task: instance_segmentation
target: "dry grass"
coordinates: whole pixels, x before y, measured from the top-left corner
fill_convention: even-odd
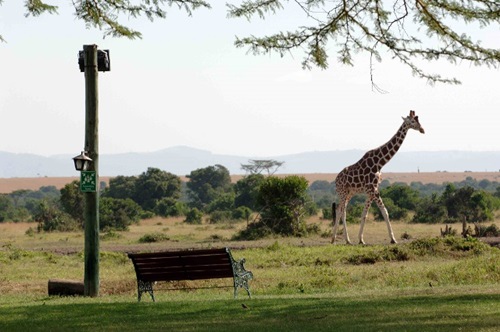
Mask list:
[[[100,247],[102,251],[117,251],[121,252],[167,250],[193,248],[220,247],[228,246],[234,248],[246,248],[270,246],[277,238],[271,238],[255,241],[233,241],[232,236],[245,227],[247,222],[215,224],[205,222],[201,225],[193,225],[184,223],[182,218],[164,218],[156,217],[151,219],[143,220],[139,224],[131,226],[129,231],[106,233],[101,233]],[[30,250],[69,253],[82,252],[84,247],[84,237],[83,232],[70,232],[36,233],[36,223],[0,223],[0,251],[5,246],[11,246],[25,250]],[[327,220],[321,220],[318,216],[309,218],[308,223],[318,225],[321,233],[302,238],[279,238],[280,242],[292,245],[309,246],[328,245],[331,240],[331,222]],[[440,229],[445,227],[441,224],[414,224],[403,222],[392,222],[393,230],[398,241],[403,243],[402,234],[408,234],[412,238],[435,237],[440,235]],[[367,244],[387,244],[391,241],[388,236],[386,224],[382,222],[375,222],[372,218],[368,218],[365,226],[364,237]],[[140,243],[139,239],[145,235],[157,233],[164,234],[169,240],[151,243]],[[349,235],[354,244],[358,241],[359,224],[348,224]],[[461,224],[453,224],[454,229],[461,230]],[[339,238],[339,243],[344,243],[342,234]],[[31,228],[35,231],[31,233],[27,231]],[[497,218],[496,225],[500,224]]]
[[[407,183],[416,182],[421,182],[425,184],[430,183],[459,182],[464,180],[469,176],[479,181],[483,179],[500,182],[500,172],[421,172],[419,173],[383,173],[382,178],[388,180],[392,183],[397,182],[403,182]],[[37,190],[43,186],[55,186],[59,189],[68,183],[79,178],[73,177],[39,177],[37,178],[0,178],[0,193],[9,193],[16,190],[24,189]],[[317,180],[325,180],[330,182],[335,179],[337,173],[312,173],[310,174],[297,174],[306,178],[311,183]],[[243,175],[231,175],[233,183],[237,181],[243,177]],[[109,182],[110,177],[100,177],[100,181]],[[284,177],[291,174],[281,174],[276,176]],[[187,177],[181,176],[182,181],[187,181]]]

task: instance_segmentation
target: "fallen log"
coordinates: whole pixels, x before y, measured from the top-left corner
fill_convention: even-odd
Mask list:
[[[48,281],[48,295],[51,296],[55,295],[56,296],[84,296],[84,282],[66,280],[56,279],[52,279]]]

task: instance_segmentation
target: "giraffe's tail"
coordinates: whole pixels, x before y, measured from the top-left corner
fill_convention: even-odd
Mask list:
[[[336,204],[337,203],[333,202],[331,207],[332,211],[332,214],[333,224],[335,224],[336,218]]]

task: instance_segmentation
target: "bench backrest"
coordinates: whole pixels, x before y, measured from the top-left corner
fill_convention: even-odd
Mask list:
[[[129,253],[128,256],[133,262],[138,280],[147,281],[197,280],[202,279],[225,278],[233,277],[232,265],[229,252],[226,247],[221,249],[212,249],[166,252],[140,253]]]

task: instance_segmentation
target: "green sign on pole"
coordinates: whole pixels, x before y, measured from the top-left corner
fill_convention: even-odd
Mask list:
[[[94,171],[81,171],[80,184],[80,190],[83,192],[96,192],[97,186],[96,172]]]

